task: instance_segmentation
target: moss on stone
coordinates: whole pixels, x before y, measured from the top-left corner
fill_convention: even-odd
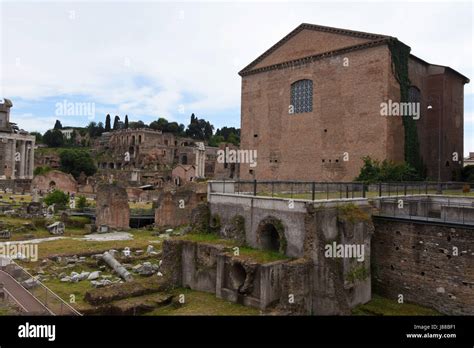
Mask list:
[[[349,203],[344,205],[340,206],[337,207],[338,213],[338,219],[342,220],[343,221],[348,221],[352,223],[361,222],[371,222],[369,214],[362,209],[358,206],[352,203]]]

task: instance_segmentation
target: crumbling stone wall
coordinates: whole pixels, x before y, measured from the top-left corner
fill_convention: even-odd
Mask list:
[[[174,227],[186,224],[188,224],[191,220],[193,209],[197,208],[200,203],[205,202],[206,198],[206,186],[198,184],[190,184],[180,187],[175,190],[168,190],[164,191],[160,194],[156,203],[155,218],[155,226],[167,226]]]
[[[36,189],[38,191],[46,192],[51,189],[54,188],[58,189],[64,192],[74,193],[78,191],[78,187],[77,182],[72,175],[57,170],[53,170],[44,174],[35,176],[32,181],[31,186],[32,189]]]
[[[393,221],[375,218],[375,233],[372,243],[372,271],[374,291],[390,298],[398,300],[402,294],[404,302],[412,302],[433,308],[443,313],[451,315],[474,315],[474,234],[472,229],[446,226],[423,223]]]
[[[96,207],[96,226],[106,225],[113,229],[129,229],[130,211],[128,203],[128,196],[126,190],[122,187],[115,184],[102,184],[97,188]]]
[[[373,227],[368,206],[358,206],[351,204],[345,204],[334,207],[322,207],[308,204],[308,213],[305,218],[305,256],[313,261],[312,274],[312,314],[320,315],[349,314],[351,309],[358,304],[365,303],[371,299],[370,252]],[[326,247],[333,244],[340,245],[364,246],[364,259],[361,263],[354,258],[344,257],[327,257],[326,252]]]

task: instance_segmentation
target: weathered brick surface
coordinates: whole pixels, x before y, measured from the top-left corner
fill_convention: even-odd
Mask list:
[[[128,203],[128,196],[125,189],[115,184],[103,184],[98,187],[96,201],[96,226],[106,225],[114,229],[129,229],[130,211]]]
[[[44,174],[35,176],[31,184],[31,188],[39,191],[46,192],[51,189],[55,188],[61,190],[65,192],[74,193],[78,191],[77,183],[73,176],[69,174],[59,171],[54,170]]]
[[[254,170],[257,179],[306,180],[334,181],[353,180],[362,164],[361,157],[368,155],[380,159],[403,160],[403,129],[401,117],[385,117],[380,115],[380,103],[388,99],[397,100],[399,96],[399,88],[390,69],[390,52],[386,46],[379,46],[368,49],[350,52],[342,56],[324,59],[299,67],[276,70],[245,76],[242,81],[241,149],[257,149],[258,155],[257,166]],[[291,84],[299,79],[313,79],[313,112],[294,114],[289,114]],[[248,179],[252,178],[248,164],[241,164],[241,178]],[[349,58],[349,67],[343,67],[343,58]],[[349,156],[349,161],[343,161],[343,156],[346,151]],[[270,158],[278,162],[270,162]]]
[[[396,300],[400,294],[404,296],[404,301],[416,303],[430,307],[446,314],[474,315],[474,234],[472,229],[453,228],[442,226],[382,220],[375,219],[375,234],[372,240],[372,281],[375,292]],[[455,256],[453,247],[458,247],[459,256]]]
[[[257,168],[252,168],[247,164],[240,165],[240,178],[245,179],[265,179],[339,181],[352,180],[358,175],[362,162],[361,157],[369,155],[374,159],[385,160],[404,161],[404,130],[402,116],[381,116],[381,103],[389,100],[400,102],[400,86],[395,76],[390,51],[386,43],[321,58],[305,64],[280,66],[276,69],[252,72],[253,70],[364,43],[369,39],[303,29],[243,73],[241,99],[241,149],[256,149],[258,153]],[[421,106],[421,117],[417,122],[420,151],[430,178],[438,178],[438,141],[441,128],[441,176],[443,180],[454,180],[462,164],[452,159],[452,153],[457,152],[460,160],[463,152],[463,86],[466,81],[459,75],[447,68],[426,63],[414,57],[409,58],[409,77],[412,84],[420,89],[422,97]],[[291,83],[302,79],[311,79],[313,83],[313,112],[289,114]],[[434,107],[427,111],[428,101]],[[349,157],[348,161],[343,161],[345,152]],[[437,116],[442,113],[441,125]]]
[[[188,183],[187,185],[180,187],[174,190],[163,191],[160,195],[156,204],[155,217],[155,226],[167,226],[174,227],[187,224],[191,221],[193,209],[197,208],[200,203],[205,202],[206,198],[206,186],[201,184]]]

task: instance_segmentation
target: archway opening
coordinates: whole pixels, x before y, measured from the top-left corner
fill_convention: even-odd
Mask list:
[[[276,228],[273,224],[269,223],[265,223],[260,229],[260,241],[262,249],[274,251],[279,252],[281,244],[280,236]]]
[[[247,272],[246,272],[244,267],[239,263],[235,263],[231,266],[230,271],[230,278],[233,288],[240,292],[240,290],[244,284],[247,276]]]

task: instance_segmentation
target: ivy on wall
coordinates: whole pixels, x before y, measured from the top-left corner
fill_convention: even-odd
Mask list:
[[[400,86],[400,102],[408,102],[409,88],[411,83],[410,83],[408,71],[408,63],[410,51],[410,47],[395,39],[389,41],[389,49],[391,53],[392,65],[396,77]],[[403,117],[403,123],[405,131],[405,146],[404,151],[406,163],[415,168],[421,179],[426,175],[420,153],[420,148],[417,130],[416,121],[411,117]]]

